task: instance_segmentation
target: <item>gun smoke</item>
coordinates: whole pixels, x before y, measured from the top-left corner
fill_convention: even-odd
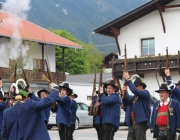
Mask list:
[[[7,28],[12,35],[9,43],[5,43],[0,45],[0,54],[3,55],[9,56],[10,59],[15,60],[20,56],[25,56],[28,50],[29,50],[29,46],[22,45],[22,41],[21,36],[19,29],[22,28],[22,19],[20,18],[27,19],[28,14],[27,13],[30,9],[31,8],[30,5],[31,0],[22,0],[21,2],[18,0],[6,0],[6,1],[3,6],[3,10],[8,12],[8,17],[5,19],[3,19],[3,28]],[[15,15],[17,16],[14,16]],[[8,53],[10,54],[7,54]]]

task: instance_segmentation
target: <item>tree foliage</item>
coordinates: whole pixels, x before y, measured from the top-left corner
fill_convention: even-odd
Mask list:
[[[51,28],[49,30],[58,35],[63,37],[80,45],[84,48],[82,49],[76,49],[76,50],[72,48],[65,48],[65,71],[71,74],[81,74],[94,73],[95,70],[97,72],[100,71],[100,67],[102,66],[104,57],[104,54],[97,49],[91,44],[87,44],[77,39],[70,33],[65,30],[55,30]],[[63,71],[62,54],[62,47],[58,46],[56,48],[56,67],[59,72],[61,72]]]

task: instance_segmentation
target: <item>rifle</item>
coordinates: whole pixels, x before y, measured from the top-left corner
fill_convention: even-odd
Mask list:
[[[14,78],[14,83],[16,83],[16,74],[17,76],[16,72],[17,68],[17,63],[15,63],[15,67]]]
[[[166,69],[169,69],[169,62],[168,51],[168,47],[166,47]],[[165,74],[163,72],[162,76],[163,82],[167,81],[165,79]]]
[[[166,69],[170,68],[169,67],[169,63],[168,52],[168,46],[166,49]]]
[[[45,60],[45,61],[47,68],[48,78],[52,83],[52,78],[50,72],[50,68],[47,62],[47,60]]]
[[[98,100],[96,102],[100,101],[99,100],[100,94],[100,89],[102,86],[102,66],[101,68],[100,76],[99,83],[98,96]],[[101,106],[99,106],[95,105],[94,110],[94,115],[100,115],[101,111]]]
[[[27,78],[23,69],[22,69],[25,81],[27,86],[25,88],[26,92],[28,92],[29,84]]]
[[[91,104],[91,105],[90,109],[88,113],[89,116],[93,116],[94,114],[93,110],[94,108],[93,99],[93,95],[96,90],[96,71],[95,73],[93,85],[92,97],[91,101],[92,99]]]
[[[49,67],[47,61],[45,60],[46,65],[47,69],[48,77],[46,77],[43,73],[42,78],[42,79],[48,81],[50,84],[52,81],[52,77],[51,76]]]
[[[128,71],[127,66],[127,54],[126,49],[126,45],[125,43],[124,54],[125,55],[124,62],[124,71],[127,72]],[[124,90],[122,92],[122,99],[126,99],[126,92],[128,91]],[[122,102],[122,107],[120,108],[125,109],[125,106]],[[125,82],[124,85],[125,86],[127,86]]]
[[[124,53],[125,53],[124,66],[124,71],[127,72],[127,54],[126,49],[126,45],[125,43]]]

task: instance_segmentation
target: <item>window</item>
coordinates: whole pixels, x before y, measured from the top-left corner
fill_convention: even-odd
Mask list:
[[[77,110],[81,110],[81,108],[79,104],[76,105],[78,106]]]
[[[149,38],[147,39],[142,39],[141,42],[141,55],[144,56],[151,55],[155,55],[155,43],[154,38]]]
[[[84,104],[81,104],[84,110],[88,111],[88,106]]]

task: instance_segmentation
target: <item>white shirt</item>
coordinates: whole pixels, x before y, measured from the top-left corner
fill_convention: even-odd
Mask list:
[[[160,106],[162,106],[163,102],[165,106],[166,105],[170,102],[170,99],[169,96],[165,102],[161,101],[160,102]]]

